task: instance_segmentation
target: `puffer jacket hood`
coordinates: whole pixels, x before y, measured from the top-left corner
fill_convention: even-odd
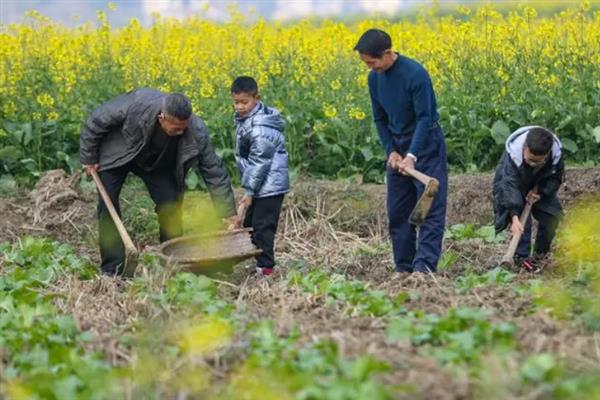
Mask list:
[[[538,126],[528,126],[519,128],[508,137],[505,146],[506,151],[518,168],[523,164],[523,152],[528,132],[533,128],[540,128],[546,130],[548,129]],[[552,164],[557,166],[562,156],[562,145],[557,136],[553,134],[554,142],[551,150],[552,158]]]
[[[274,108],[266,106],[261,102],[253,109],[249,115],[241,118],[236,116],[236,121],[243,121],[248,119],[252,119],[252,126],[262,126],[266,127],[282,132],[284,131],[284,122],[282,116],[278,110]]]

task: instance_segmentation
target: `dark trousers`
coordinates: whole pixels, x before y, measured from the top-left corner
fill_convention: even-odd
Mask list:
[[[551,244],[555,236],[560,217],[548,213],[540,209],[536,209],[535,204],[532,212],[533,216],[538,222],[538,228],[534,248],[534,255],[544,255],[550,251]],[[529,257],[531,253],[532,225],[532,216],[530,215],[525,225],[523,234],[519,242],[516,252],[516,256],[523,258]]]
[[[143,180],[155,205],[160,227],[160,241],[162,242],[182,235],[182,215],[181,202],[184,195],[177,185],[174,170],[161,169],[149,172],[143,170],[131,162],[125,166],[98,172],[101,179],[117,212],[121,215],[119,197],[123,185],[128,174],[132,172]],[[103,272],[109,274],[120,273],[125,254],[124,247],[114,223],[107,209],[103,200],[99,198],[98,210],[99,230],[99,240],[101,260],[101,268]]]
[[[252,203],[247,211],[243,226],[253,228],[252,236],[252,240],[255,245],[262,250],[262,254],[256,258],[256,263],[257,267],[273,268],[275,266],[274,249],[274,241],[284,196],[282,193],[281,195],[272,196],[261,198],[254,198]]]
[[[419,198],[424,191],[424,185],[415,179],[388,168],[386,177],[387,183],[387,205],[389,228],[389,233],[391,238],[395,265],[398,272],[426,271],[425,267],[434,272],[440,257],[445,226],[448,182],[446,150],[444,135],[442,129],[437,125],[431,130],[427,141],[418,158],[416,169],[439,180],[439,190],[433,201],[430,211],[417,233],[416,227],[410,224],[408,219]],[[412,139],[412,135],[394,137],[394,146],[403,155],[407,152]]]

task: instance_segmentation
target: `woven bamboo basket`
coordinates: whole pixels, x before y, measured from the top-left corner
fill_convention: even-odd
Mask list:
[[[223,231],[206,234],[191,235],[177,238],[164,242],[158,249],[159,256],[167,263],[175,263],[183,270],[199,274],[210,274],[230,270],[235,264],[258,255],[262,252],[252,243],[251,236],[252,228],[245,228],[228,231]]]

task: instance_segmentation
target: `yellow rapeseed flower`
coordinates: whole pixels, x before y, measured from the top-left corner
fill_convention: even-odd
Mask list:
[[[333,106],[329,104],[325,104],[323,107],[323,111],[326,117],[332,119],[336,117],[337,115],[337,109]]]

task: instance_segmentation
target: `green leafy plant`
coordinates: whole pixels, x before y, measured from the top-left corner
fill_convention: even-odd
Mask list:
[[[469,271],[464,275],[458,277],[455,281],[455,287],[459,293],[466,293],[475,287],[490,286],[503,286],[511,283],[515,275],[515,274],[505,269],[497,267],[482,274]]]
[[[368,397],[374,399],[391,399],[391,389],[373,379],[376,374],[389,371],[388,365],[369,356],[363,356],[353,359],[345,359],[340,354],[337,346],[333,341],[323,340],[302,345],[299,342],[299,334],[297,330],[292,330],[288,336],[278,336],[274,331],[272,323],[268,321],[262,321],[251,330],[252,337],[250,355],[245,365],[264,370],[286,383],[297,399],[314,400],[325,399],[352,399]]]
[[[465,363],[476,366],[482,351],[509,351],[515,348],[515,326],[507,322],[491,322],[492,312],[484,309],[462,308],[452,308],[446,315],[428,314],[420,312],[411,312],[405,317],[396,318],[390,321],[387,330],[387,336],[390,341],[408,340],[414,346],[419,347],[427,345],[430,353],[443,364],[460,364]]]
[[[403,292],[392,297],[381,291],[370,289],[367,282],[356,280],[348,280],[344,275],[338,274],[329,275],[324,271],[317,269],[312,269],[308,271],[293,270],[289,273],[287,278],[290,285],[298,287],[304,292],[316,295],[324,296],[326,303],[342,304],[346,313],[351,314],[379,316],[397,315],[405,312],[404,304],[408,298],[408,294]]]
[[[491,225],[486,225],[478,227],[474,224],[454,224],[445,233],[445,239],[459,240],[472,239],[480,239],[487,243],[501,243],[506,239],[503,233],[496,235],[495,228]]]
[[[77,257],[69,246],[44,239],[26,237],[14,244],[1,244],[0,249],[4,255],[4,263],[0,280],[0,348],[2,352],[3,374],[0,378],[0,387],[6,387],[6,394],[26,393],[28,398],[61,399],[77,399],[81,398],[98,399],[112,398],[115,394],[110,384],[113,376],[111,369],[100,354],[86,351],[85,346],[92,338],[88,332],[80,332],[71,316],[61,314],[52,303],[52,296],[42,290],[65,274],[75,274],[82,278],[90,278],[96,273],[89,261]]]

